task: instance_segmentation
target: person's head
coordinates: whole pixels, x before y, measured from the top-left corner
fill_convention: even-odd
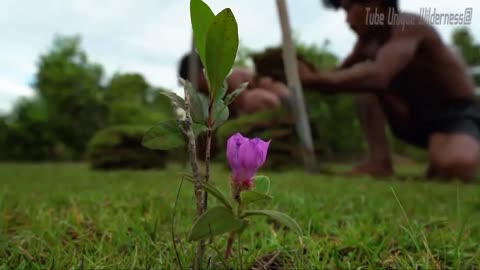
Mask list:
[[[194,59],[197,64],[197,84],[199,90],[208,90],[208,84],[203,72],[203,66],[198,55],[199,54],[194,54],[195,59]],[[181,59],[178,72],[179,77],[185,80],[189,80],[190,57],[191,53],[189,53],[185,55]]]
[[[380,28],[373,25],[366,24],[367,8],[370,8],[370,13],[373,13],[376,8],[378,13],[383,13],[387,14],[389,10],[393,10],[396,12],[398,9],[398,0],[323,0],[324,4],[328,7],[335,8],[335,9],[342,8],[346,13],[346,21],[349,25],[352,30],[360,37],[365,36],[370,34],[374,31]],[[385,22],[387,19],[385,16]]]

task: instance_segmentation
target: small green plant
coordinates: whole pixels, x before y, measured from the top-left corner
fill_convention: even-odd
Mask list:
[[[208,99],[202,96],[188,81],[180,79],[184,89],[184,99],[171,92],[163,92],[171,101],[177,112],[177,119],[161,122],[149,130],[144,136],[143,145],[151,149],[160,150],[176,148],[188,144],[188,148],[192,173],[186,178],[194,184],[197,213],[197,217],[189,234],[189,241],[200,241],[195,256],[194,269],[202,268],[202,259],[205,248],[204,241],[225,233],[229,233],[225,254],[226,259],[230,258],[234,236],[239,236],[247,227],[252,216],[267,216],[285,225],[301,235],[302,231],[297,222],[284,213],[271,210],[246,208],[259,202],[271,200],[269,178],[265,176],[255,176],[256,172],[266,159],[269,143],[256,138],[248,139],[238,133],[229,138],[227,144],[227,158],[232,171],[230,182],[232,200],[210,182],[210,149],[213,131],[229,118],[228,106],[248,85],[243,83],[239,88],[227,95],[226,79],[232,68],[237,53],[239,40],[236,20],[231,10],[227,8],[215,15],[202,0],[191,0],[190,5],[191,19],[196,50],[202,62],[209,89]],[[201,180],[196,153],[196,137],[203,132],[207,133],[206,139],[205,178]],[[220,204],[207,210],[208,194],[216,198]]]
[[[201,240],[229,232],[230,233],[225,252],[225,258],[228,259],[231,255],[231,249],[235,234],[239,234],[247,228],[249,224],[249,217],[259,215],[268,217],[288,227],[300,235],[302,235],[302,230],[295,220],[283,213],[274,210],[256,209],[250,209],[247,207],[263,202],[271,200],[270,189],[270,179],[266,176],[256,176],[256,172],[264,163],[266,159],[269,143],[257,138],[250,139],[242,136],[240,133],[236,133],[227,140],[227,159],[232,171],[230,179],[232,199],[230,199],[222,192],[213,185],[206,183],[202,183],[202,188],[214,196],[220,204],[208,210],[196,220],[189,234],[189,240]]]

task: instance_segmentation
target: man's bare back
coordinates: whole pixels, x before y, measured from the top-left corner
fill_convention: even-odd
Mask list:
[[[426,99],[431,102],[442,102],[458,98],[463,99],[465,98],[470,99],[474,97],[474,85],[473,80],[468,74],[466,65],[454,52],[444,44],[435,29],[429,25],[419,16],[412,14],[401,13],[401,16],[413,17],[418,23],[414,25],[408,26],[404,29],[401,25],[391,27],[392,39],[394,41],[404,39],[408,41],[415,40],[419,43],[414,55],[411,60],[405,67],[394,79],[390,87],[395,92],[405,96],[405,99]]]

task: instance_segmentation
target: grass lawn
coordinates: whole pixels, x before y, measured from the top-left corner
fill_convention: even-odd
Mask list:
[[[285,268],[374,269],[480,269],[480,199],[479,185],[469,185],[390,180],[375,180],[364,178],[346,179],[336,176],[311,176],[299,170],[279,173],[263,172],[271,177],[274,200],[270,207],[284,211],[298,220],[305,234],[302,238],[275,223],[263,218],[253,219],[251,228],[242,235],[240,246],[234,245],[234,258],[226,263],[235,269],[251,267],[253,262],[268,254]],[[179,268],[172,242],[172,219],[174,202],[181,178],[177,173],[184,169],[173,165],[166,171],[122,172],[91,172],[85,164],[0,164],[0,269],[88,269]],[[190,184],[185,182],[181,192],[177,210],[176,241],[182,266],[187,267],[192,262],[194,245],[185,241],[194,213],[193,192]],[[219,237],[207,249],[208,268],[223,269],[222,250],[227,237]],[[221,165],[213,167],[213,179],[226,190],[228,173]]]

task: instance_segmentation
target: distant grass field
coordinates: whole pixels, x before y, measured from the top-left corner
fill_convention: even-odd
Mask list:
[[[241,249],[234,245],[234,259],[223,263],[221,249],[226,241],[225,237],[218,237],[207,249],[208,269],[234,268],[249,268],[264,256],[269,254],[273,264],[281,264],[284,268],[377,269],[480,269],[480,191],[478,185],[469,185],[390,180],[375,180],[364,178],[346,179],[336,176],[311,176],[299,170],[279,173],[265,172],[272,180],[272,191],[275,198],[270,207],[284,211],[298,220],[306,235],[301,238],[274,223],[261,218],[252,222],[252,228],[241,236]],[[177,173],[184,170],[178,166],[170,166],[166,171],[147,171],[93,172],[84,164],[0,164],[0,269],[90,269],[179,268],[172,242],[172,221],[174,201],[181,177]],[[185,238],[194,214],[192,186],[185,182],[178,202],[176,233],[181,264],[186,269],[192,262],[194,245],[186,242]],[[228,173],[221,165],[213,167],[214,180],[226,190]]]

